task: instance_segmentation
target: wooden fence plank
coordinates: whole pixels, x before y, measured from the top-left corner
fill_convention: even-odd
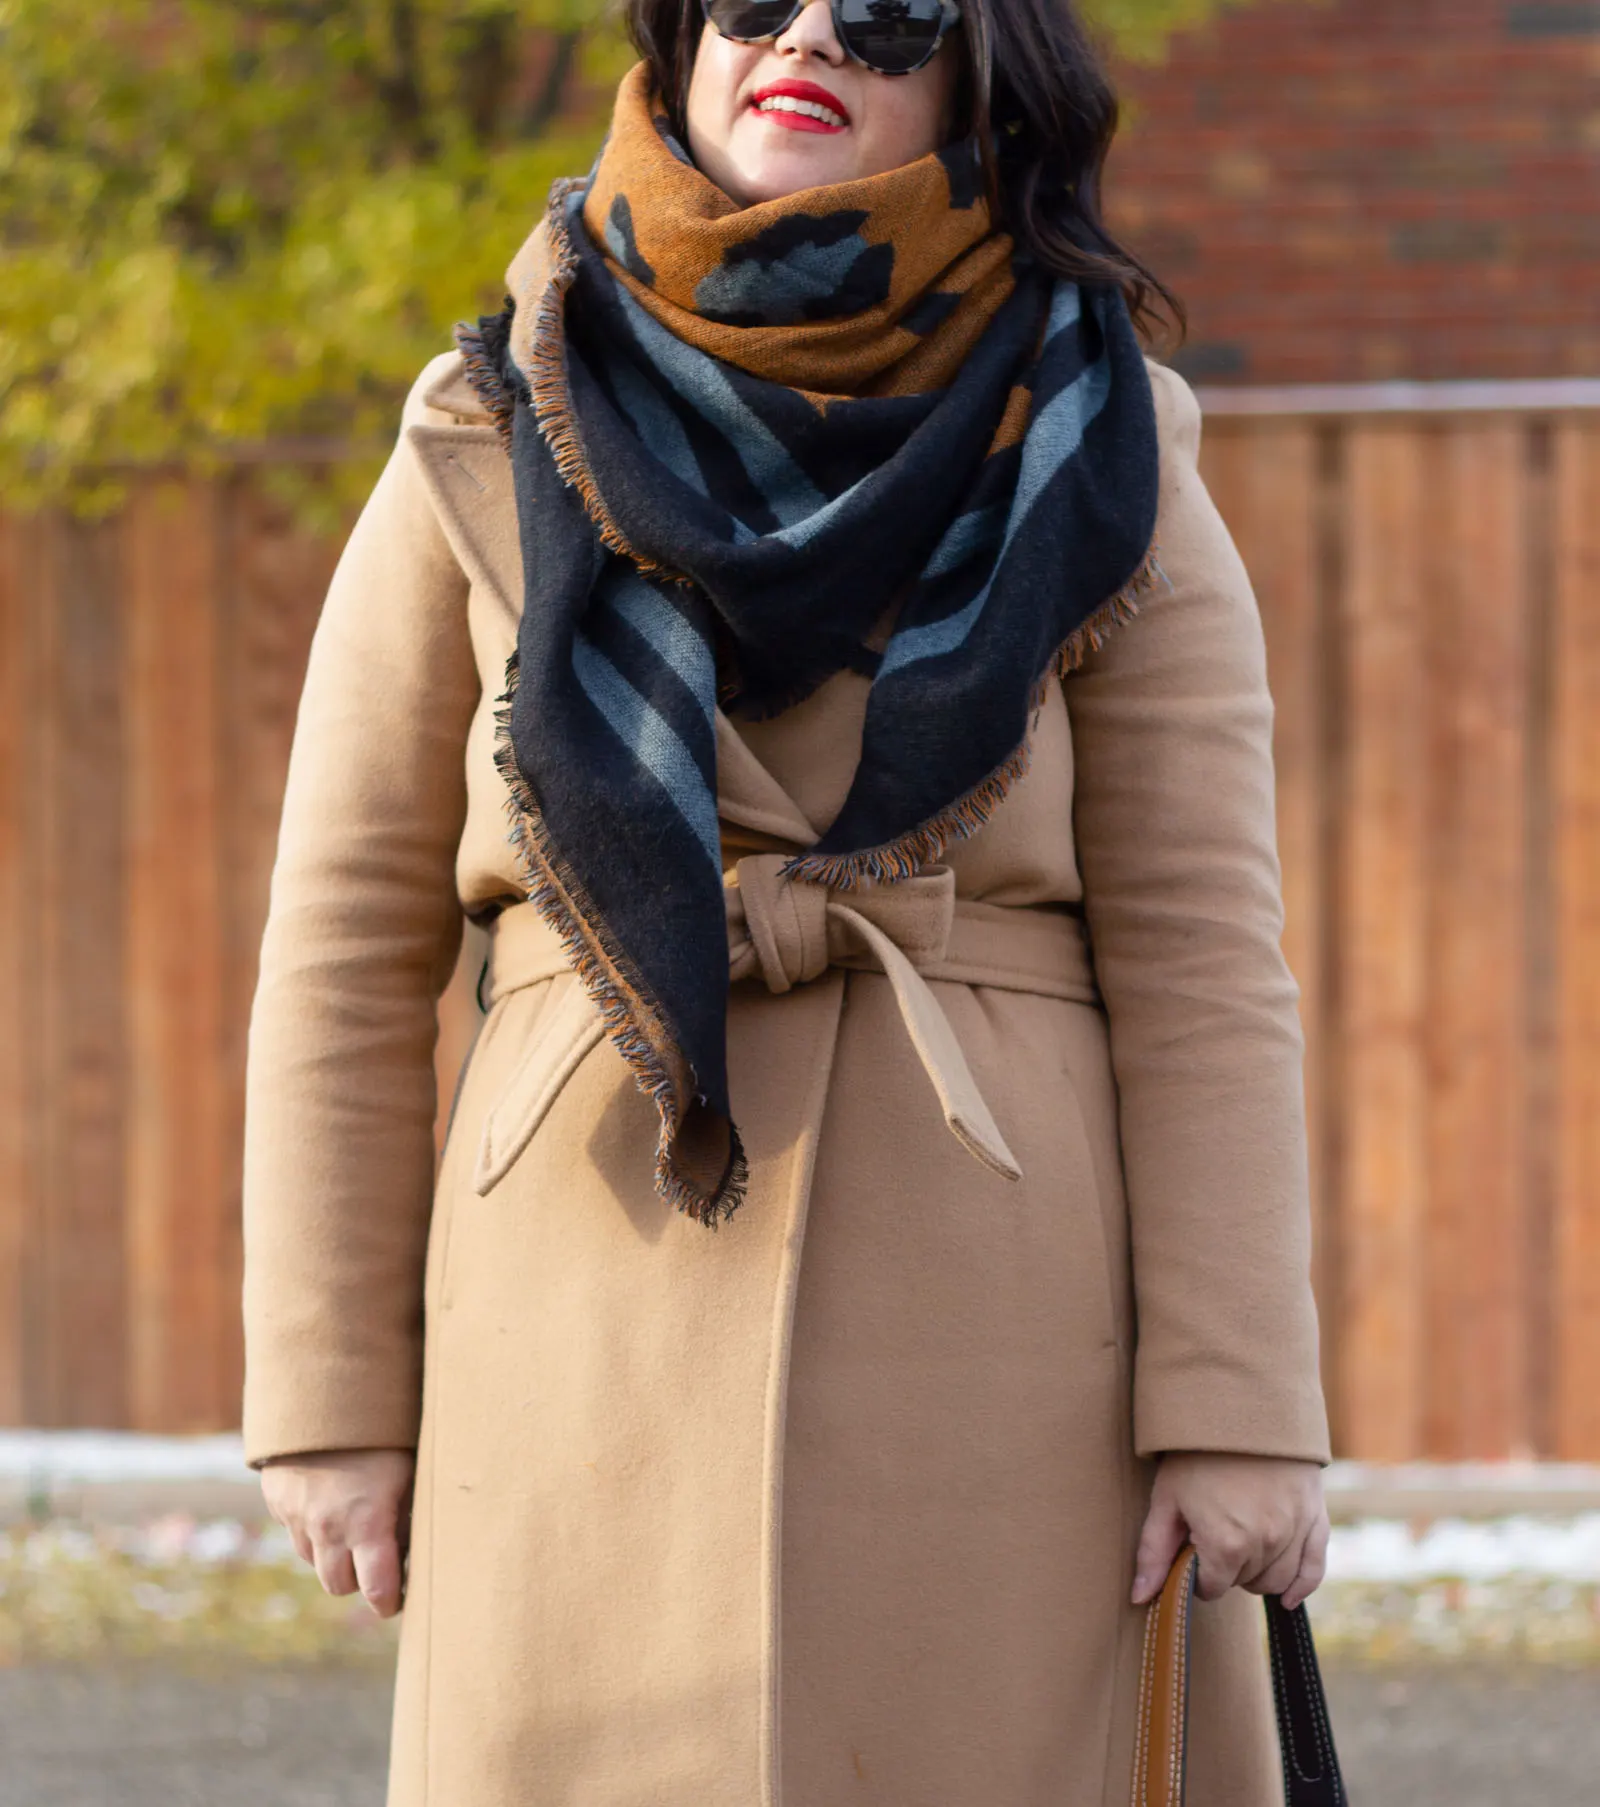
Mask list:
[[[127,908],[130,1160],[126,1206],[131,1422],[145,1430],[199,1430],[217,1421],[216,1357],[225,1301],[219,1283],[223,1204],[221,966],[216,635],[215,500],[210,486],[161,484],[142,488],[125,513],[128,821]]]
[[[1526,1113],[1528,1000],[1525,952],[1528,584],[1527,432],[1521,420],[1456,423],[1437,432],[1429,462],[1428,722],[1428,1155],[1427,1257],[1417,1277],[1423,1292],[1428,1363],[1423,1446],[1442,1457],[1471,1458],[1533,1451],[1528,1405]]]
[[[1354,423],[1347,434],[1343,590],[1340,613],[1347,737],[1339,815],[1341,972],[1340,1079],[1344,1112],[1339,1219],[1342,1230],[1339,1383],[1345,1448],[1377,1460],[1410,1457],[1420,1449],[1423,1391],[1421,1288],[1426,1191],[1425,944],[1425,741],[1423,719],[1425,546],[1430,512],[1412,430],[1401,424]]]
[[[47,681],[54,619],[55,522],[38,515],[12,522],[10,569],[13,591],[5,656],[19,711],[16,723],[17,766],[9,806],[22,867],[14,885],[14,1037],[7,1107],[19,1118],[10,1133],[11,1169],[20,1187],[7,1240],[15,1266],[17,1320],[12,1341],[20,1367],[12,1391],[17,1400],[18,1423],[54,1423],[56,1402],[49,1384],[53,1319],[47,1259],[49,1179],[48,1152],[53,1142],[54,1115],[44,1078],[51,1041],[47,1011],[44,878],[47,825],[54,815],[47,789],[55,709]]]
[[[33,589],[28,556],[38,534],[28,523],[0,513],[0,1423],[20,1423],[25,1413],[27,1361],[24,1278],[35,1185],[30,1076],[35,1047],[25,1000],[33,959],[29,882],[35,868],[28,837],[31,746],[39,721],[31,686]]]
[[[1556,1181],[1554,1189],[1554,1454],[1570,1460],[1600,1460],[1600,1111],[1600,422],[1591,417],[1561,422],[1553,433],[1556,501],[1552,758],[1556,964]]]
[[[121,1231],[124,1190],[124,982],[118,926],[123,894],[120,602],[115,523],[55,520],[50,531],[50,556],[41,569],[37,706],[46,713],[38,743],[39,819],[34,843],[37,947],[40,991],[38,1022],[42,1157],[37,1311],[45,1341],[35,1390],[37,1420],[46,1424],[118,1425],[128,1421],[123,1349],[125,1309]]]
[[[310,643],[339,548],[339,540],[317,537],[296,528],[283,510],[253,482],[240,482],[231,489],[228,505],[227,604],[222,612],[231,742],[237,753],[236,783],[229,783],[229,819],[237,824],[236,857],[242,864],[229,863],[236,947],[248,962],[251,988],[267,909],[269,884],[291,743]]]
[[[316,536],[295,527],[282,506],[265,495],[258,480],[240,477],[228,484],[221,499],[220,603],[217,614],[219,687],[225,705],[218,714],[219,760],[226,775],[220,811],[224,1011],[220,1061],[222,1074],[223,1209],[218,1264],[229,1305],[220,1318],[215,1356],[218,1409],[229,1423],[237,1412],[242,1385],[242,1336],[237,1305],[242,1269],[240,1230],[246,1037],[255,986],[289,752],[310,640],[340,543],[339,537]]]

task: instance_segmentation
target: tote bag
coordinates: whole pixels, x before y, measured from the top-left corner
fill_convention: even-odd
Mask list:
[[[1185,1807],[1191,1610],[1200,1559],[1192,1545],[1186,1545],[1176,1558],[1160,1596],[1149,1607],[1141,1679],[1131,1807]],[[1282,1757],[1286,1807],[1349,1807],[1337,1758],[1307,1611],[1304,1603],[1290,1612],[1275,1595],[1264,1597],[1275,1708]]]

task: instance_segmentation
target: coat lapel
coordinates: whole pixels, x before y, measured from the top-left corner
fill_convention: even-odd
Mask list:
[[[718,813],[724,822],[755,831],[802,849],[811,847],[819,836],[796,802],[758,758],[720,707],[715,718],[718,791]]]
[[[481,425],[416,423],[408,428],[408,436],[423,471],[443,529],[459,562],[473,583],[492,593],[514,624],[520,614],[522,601],[521,560],[510,465],[493,426],[485,420]]]
[[[514,629],[522,609],[523,577],[510,459],[457,358],[420,398],[429,410],[452,417],[449,422],[419,420],[406,429],[452,549],[471,581],[494,596]],[[799,807],[752,751],[720,708],[715,719],[719,815],[727,822],[801,848],[812,846],[818,834]]]

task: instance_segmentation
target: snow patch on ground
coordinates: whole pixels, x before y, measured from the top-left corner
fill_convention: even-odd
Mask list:
[[[233,1434],[187,1437],[166,1437],[127,1432],[0,1430],[0,1481],[54,1486],[95,1485],[165,1481],[223,1481],[257,1485],[257,1477],[246,1467],[240,1436]]]
[[[1388,1519],[1370,1519],[1334,1528],[1328,1552],[1328,1582],[1405,1583],[1445,1578],[1484,1582],[1521,1577],[1557,1580],[1579,1585],[1600,1583],[1600,1512],[1565,1520],[1517,1516],[1482,1523],[1447,1517],[1419,1527]]]

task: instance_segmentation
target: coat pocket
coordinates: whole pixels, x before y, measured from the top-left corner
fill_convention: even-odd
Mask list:
[[[529,1144],[557,1095],[585,1057],[604,1036],[604,1026],[598,1011],[575,976],[565,975],[552,982],[561,988],[540,1013],[527,1046],[484,1120],[473,1179],[476,1194],[485,1195],[500,1181]]]

